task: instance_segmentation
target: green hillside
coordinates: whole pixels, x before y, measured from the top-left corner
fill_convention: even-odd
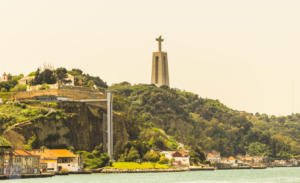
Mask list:
[[[124,82],[119,84],[115,84],[107,88],[114,92],[114,137],[115,141],[114,146],[115,159],[121,161],[163,161],[159,155],[151,150],[174,150],[182,148],[189,149],[192,161],[197,162],[205,160],[204,153],[215,150],[221,152],[221,156],[228,156],[248,153],[252,155],[267,155],[274,158],[287,158],[300,156],[300,114],[276,117],[258,113],[254,114],[233,110],[216,100],[202,98],[195,94],[181,90],[169,88],[165,86],[159,87],[152,85],[134,85]],[[68,148],[82,153],[84,157],[91,157],[85,162],[90,167],[100,167],[107,162],[107,156],[103,155],[104,150],[99,142],[103,142],[103,116],[105,109],[100,106],[93,106],[77,103],[43,103],[36,101],[17,101],[0,105],[1,143],[10,144],[17,148],[39,148],[43,147],[54,148]],[[56,79],[64,81],[59,75],[64,75],[68,73],[75,76],[75,85],[89,87],[97,86],[102,92],[107,86],[102,79],[85,74],[81,70],[75,69],[68,71],[63,68],[59,68],[55,71],[38,71],[30,75],[35,75],[33,83],[44,84],[49,83],[44,75],[50,74]],[[1,96],[6,96],[7,92],[16,86],[18,77],[14,77],[12,86],[2,83]]]
[[[252,114],[233,110],[216,100],[206,99],[202,98],[195,94],[165,87],[158,87],[151,85],[134,85],[124,82],[110,87],[115,93],[115,109],[121,111],[127,118],[131,120],[128,129],[131,139],[137,139],[142,140],[139,136],[144,129],[155,128],[160,128],[179,142],[183,143],[193,150],[198,148],[203,151],[208,152],[214,150],[221,152],[221,155],[226,156],[248,153],[252,155],[266,155],[285,158],[300,155],[300,114],[295,114],[288,116],[275,117],[264,114]],[[161,149],[165,148],[164,143],[158,143]]]

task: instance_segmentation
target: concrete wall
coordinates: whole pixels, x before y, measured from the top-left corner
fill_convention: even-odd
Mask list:
[[[56,96],[65,97],[73,100],[86,99],[101,99],[105,98],[104,94],[98,91],[86,89],[84,88],[65,89],[61,88],[63,89],[53,89],[41,90],[31,91],[21,92],[11,93],[9,97],[10,100],[15,100],[30,99],[34,99],[35,97],[42,96]]]
[[[154,84],[161,86],[164,85],[169,86],[169,77],[168,64],[168,60],[167,53],[165,52],[155,52],[153,53],[152,66],[152,72],[151,83]]]

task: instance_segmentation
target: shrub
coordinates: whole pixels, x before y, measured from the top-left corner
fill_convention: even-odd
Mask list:
[[[8,140],[1,136],[0,137],[0,146],[11,146],[11,144]]]
[[[126,156],[125,160],[131,162],[132,161],[136,161],[140,159],[140,156],[137,150],[133,147],[131,147],[130,151],[128,153],[127,158]]]
[[[45,90],[50,88],[48,84],[42,84],[42,86],[38,89],[41,90]]]
[[[164,156],[161,156],[159,162],[159,164],[168,164],[169,163],[169,159]]]
[[[17,84],[17,85],[9,91],[13,92],[17,92],[26,91],[27,89],[27,85],[19,84]]]
[[[152,162],[156,162],[159,161],[160,157],[159,154],[153,151],[149,151],[144,155],[143,160]]]

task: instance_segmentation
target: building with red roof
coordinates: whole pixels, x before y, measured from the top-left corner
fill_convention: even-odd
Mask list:
[[[55,172],[64,170],[65,171],[75,172],[78,171],[82,169],[81,164],[81,160],[79,156],[66,149],[44,149],[40,150],[33,150],[30,152],[41,157],[40,161],[42,168],[43,166],[43,171],[51,171]]]
[[[171,161],[173,166],[190,166],[190,156],[188,155],[188,151],[184,151],[180,150],[181,151],[163,151],[159,154],[162,154]]]

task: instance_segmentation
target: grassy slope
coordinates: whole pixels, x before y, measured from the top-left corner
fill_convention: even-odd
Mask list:
[[[24,104],[11,103],[7,103],[9,104],[0,105],[0,121],[3,128],[6,128],[17,123],[23,122],[37,118],[43,116],[48,113],[48,109],[45,107],[41,107],[43,106],[36,107]]]
[[[124,169],[166,169],[171,167],[167,165],[163,165],[158,163],[145,162],[143,163],[127,162],[117,162],[112,164],[112,167],[105,167],[107,168]]]

